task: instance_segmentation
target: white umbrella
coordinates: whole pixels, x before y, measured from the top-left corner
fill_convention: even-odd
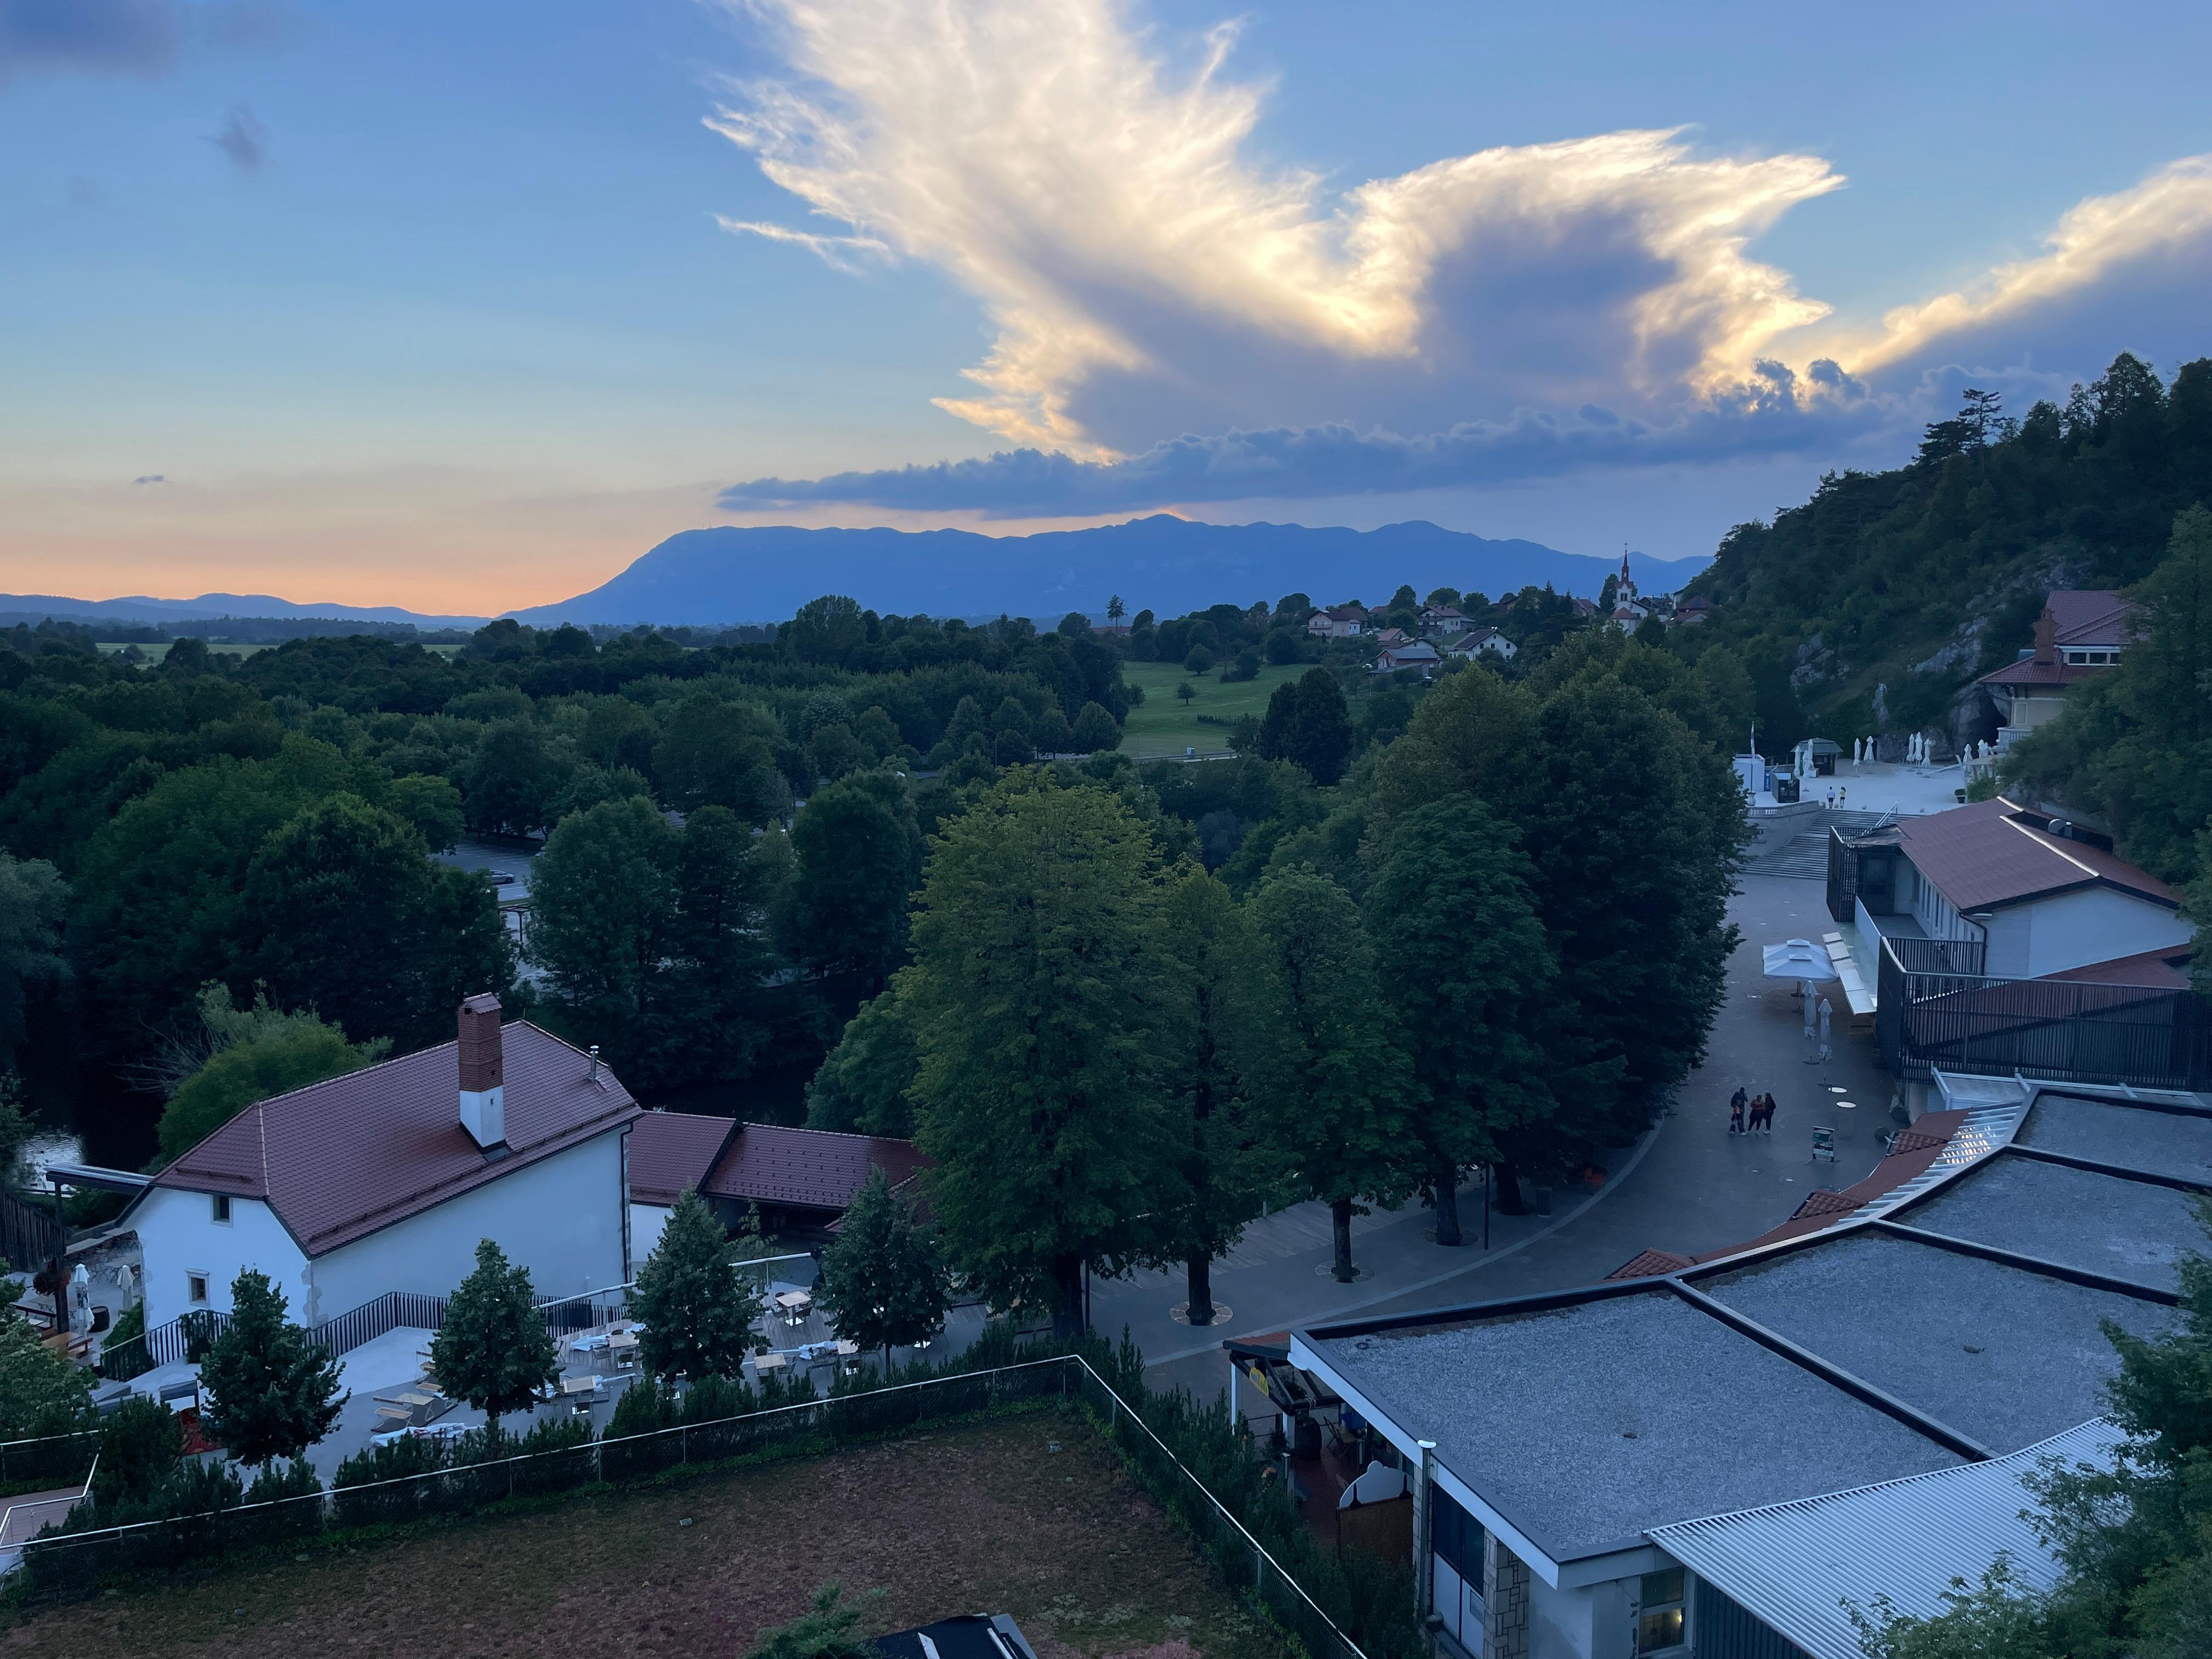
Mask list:
[[[1804,939],[1792,939],[1782,944],[1763,947],[1764,976],[1795,981],[1833,980],[1838,977],[1824,949]]]

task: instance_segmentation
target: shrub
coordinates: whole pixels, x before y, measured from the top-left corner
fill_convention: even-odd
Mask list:
[[[92,1491],[95,1504],[106,1508],[120,1501],[143,1501],[163,1485],[181,1464],[184,1444],[183,1424],[167,1406],[143,1395],[132,1395],[102,1423]]]

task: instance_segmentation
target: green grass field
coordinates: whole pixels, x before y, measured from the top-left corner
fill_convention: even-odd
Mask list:
[[[240,658],[247,657],[266,647],[258,644],[214,643],[209,646],[210,654],[228,655]],[[171,647],[171,642],[141,643],[136,647],[149,663],[157,664],[164,659]],[[104,654],[119,655],[131,647],[121,642],[100,642],[97,647]]]
[[[1275,687],[1304,672],[1308,664],[1263,667],[1255,681],[1223,684],[1216,669],[1205,675],[1189,675],[1179,664],[1124,663],[1123,680],[1145,690],[1146,702],[1129,712],[1120,750],[1135,759],[1182,755],[1187,747],[1203,754],[1228,752],[1230,727],[1241,714],[1261,715]],[[1188,682],[1197,696],[1187,705],[1175,696],[1177,684]],[[1201,723],[1200,715],[1213,716],[1224,724]]]

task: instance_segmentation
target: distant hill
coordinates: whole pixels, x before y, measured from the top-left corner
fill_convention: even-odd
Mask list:
[[[1267,525],[1219,526],[1158,515],[1109,526],[999,538],[966,532],[726,526],[684,531],[659,544],[604,586],[562,602],[507,612],[526,624],[650,622],[674,625],[773,622],[790,617],[803,603],[825,593],[845,593],[880,613],[969,617],[1007,613],[1051,621],[1073,610],[1096,614],[1117,593],[1132,613],[1148,607],[1164,617],[1222,602],[1245,604],[1304,591],[1318,604],[1383,600],[1402,581],[1425,593],[1441,585],[1496,595],[1533,584],[1595,598],[1615,563],[1522,540],[1492,540],[1415,520],[1370,531]],[[1673,592],[1705,567],[1706,559],[1664,561],[1632,555],[1632,570],[1646,592]]]
[[[0,613],[10,617],[47,617],[72,621],[101,620],[160,624],[207,622],[228,618],[333,619],[412,624],[422,628],[477,628],[489,618],[425,615],[392,606],[362,607],[325,603],[297,603],[267,595],[244,595],[214,592],[184,600],[137,596],[95,601],[59,596],[0,594]]]

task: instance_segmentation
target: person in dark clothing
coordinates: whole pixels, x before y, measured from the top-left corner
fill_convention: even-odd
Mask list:
[[[1740,1085],[1735,1091],[1729,1103],[1730,1111],[1729,1132],[1731,1135],[1740,1135],[1746,1133],[1745,1115],[1747,1101],[1747,1091]]]
[[[1759,1125],[1766,1133],[1771,1134],[1777,1103],[1770,1091],[1762,1096],[1759,1114]]]

